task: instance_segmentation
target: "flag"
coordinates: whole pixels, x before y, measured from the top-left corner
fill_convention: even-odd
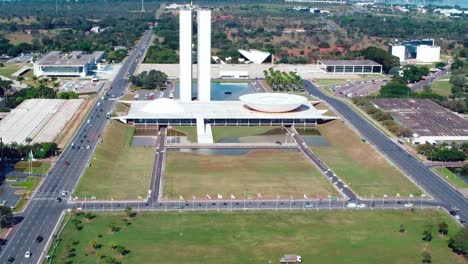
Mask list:
[[[309,199],[305,193],[303,197],[305,198],[303,199]]]
[[[383,196],[384,198],[388,197],[385,193]]]
[[[400,194],[398,193],[395,195],[398,197],[400,197]]]
[[[208,193],[205,197],[206,199],[211,200],[212,199],[210,195]]]
[[[196,198],[193,194],[192,199],[195,200],[196,200]]]
[[[319,198],[319,201],[322,201],[323,199],[323,197],[321,195]]]
[[[28,155],[28,159],[29,161],[33,161],[34,159],[33,154],[31,149]]]
[[[421,197],[425,197],[426,195],[425,194],[421,194]]]
[[[231,199],[236,199],[236,198],[232,193],[231,195]]]
[[[179,196],[179,200],[184,200],[184,199],[180,194]]]
[[[217,197],[218,199],[222,199],[224,197],[220,194],[218,194]]]
[[[293,198],[293,196],[291,194],[290,197],[291,201]]]
[[[414,197],[410,192],[409,197]]]
[[[278,199],[280,199],[280,196],[278,195],[275,197]]]
[[[114,199],[115,198],[111,197],[111,201],[114,201]]]
[[[329,195],[330,200],[335,201],[336,199],[336,197],[332,195]]]
[[[143,200],[142,196],[140,196],[136,197],[140,200]]]
[[[257,199],[258,197],[259,199],[263,197],[262,196],[259,192],[257,195]]]

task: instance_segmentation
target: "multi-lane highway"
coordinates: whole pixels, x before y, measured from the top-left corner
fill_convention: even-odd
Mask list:
[[[59,220],[61,213],[67,207],[66,202],[76,185],[81,174],[89,163],[93,151],[100,140],[107,122],[106,114],[114,109],[117,98],[123,94],[128,84],[128,74],[133,74],[151,40],[152,31],[148,30],[141,39],[126,59],[106,95],[95,104],[67,147],[66,147],[48,176],[44,180],[22,214],[17,217],[24,218],[19,225],[14,228],[6,238],[7,242],[0,253],[0,263],[8,263],[8,258],[15,258],[14,263],[38,263],[45,257],[44,250],[47,240],[51,238],[52,231]],[[45,237],[44,241],[36,243],[37,236]],[[23,257],[27,251],[31,252],[31,258]],[[55,199],[60,196],[63,200],[61,203]]]
[[[304,87],[309,94],[325,101],[337,111],[341,116],[355,127],[363,137],[371,143],[381,152],[385,155],[398,167],[403,171],[415,182],[419,185],[434,198],[440,201],[448,211],[453,207],[460,209],[458,213],[462,219],[468,220],[468,204],[464,196],[457,191],[437,175],[421,162],[404,150],[394,142],[387,137],[344,102],[338,99],[329,96],[324,93],[315,85],[309,81],[304,81]]]

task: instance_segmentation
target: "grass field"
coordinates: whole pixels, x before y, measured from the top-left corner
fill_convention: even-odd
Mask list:
[[[417,195],[422,192],[402,174],[397,168],[390,164],[388,160],[367,143],[362,142],[361,138],[345,124],[340,120],[335,120],[319,126],[319,130],[330,144],[330,146],[324,147],[313,147],[312,150],[340,177],[355,191],[360,195],[368,197],[372,195],[381,197],[385,194],[391,196],[395,196],[398,192],[403,196],[407,196],[410,194]]]
[[[437,167],[433,169],[435,171],[442,177],[445,179],[457,188],[468,188],[468,184],[464,182],[461,178],[457,176],[451,171],[445,167]]]
[[[263,151],[259,150],[236,156],[210,155],[176,152],[169,152],[166,161],[166,172],[164,180],[164,195],[170,198],[177,198],[181,195],[189,199],[194,195],[202,199],[207,193],[215,197],[220,194],[229,199],[230,194],[234,194],[238,199],[242,199],[244,193],[254,199],[259,192],[264,198],[274,198],[278,195],[288,198],[292,195],[300,198],[307,194],[315,197],[317,193],[324,196],[330,194],[337,195],[335,190],[326,178],[299,152],[275,151]]]
[[[37,177],[30,177],[25,180],[21,182],[12,184],[11,186],[17,188],[22,188],[25,190],[30,191],[34,190],[36,186],[41,180],[41,178]]]
[[[34,174],[45,174],[50,167],[52,165],[48,162],[44,162],[36,161],[31,163],[31,173]],[[21,161],[15,164],[15,170],[17,170],[21,171],[25,173],[29,173],[30,169],[29,168],[29,162],[27,161]]]
[[[154,149],[150,148],[136,148],[130,147],[132,137],[135,128],[121,123],[117,121],[111,121],[103,135],[103,142],[99,144],[91,160],[91,167],[87,168],[79,183],[74,195],[80,197],[89,197],[94,196],[98,199],[131,199],[136,200],[138,196],[146,197],[150,181],[154,156]]]
[[[4,63],[4,67],[0,67],[0,75],[11,79],[16,80],[16,77],[12,77],[11,75],[23,67],[19,66],[21,65],[16,64]]]
[[[335,211],[287,212],[207,213],[147,213],[131,218],[121,215],[99,214],[91,221],[79,216],[83,227],[82,231],[76,231],[71,220],[60,236],[60,241],[52,258],[52,263],[106,263],[97,259],[101,256],[112,256],[123,264],[130,263],[166,263],[242,264],[253,263],[279,263],[279,259],[285,254],[297,254],[302,256],[304,263],[334,264],[339,263],[374,264],[421,263],[421,253],[425,250],[429,250],[433,263],[466,263],[462,258],[451,252],[447,245],[447,239],[459,229],[447,215],[433,211],[374,211]],[[442,221],[448,222],[449,235],[445,237],[437,235],[437,225]],[[426,244],[421,238],[426,225],[432,225],[433,240]],[[125,257],[110,248],[110,241],[123,246],[130,251]],[[122,230],[111,233],[107,225],[114,222]],[[88,244],[94,239],[101,247],[93,251]],[[401,223],[406,228],[404,233],[399,232]]]
[[[342,84],[347,82],[347,79],[317,79],[313,81],[320,86],[324,86],[326,87],[334,85]]]
[[[213,139],[215,143],[219,141],[224,138],[235,137],[239,137],[254,136],[264,134],[276,127],[247,127],[243,126],[235,127],[227,126],[229,127],[223,126],[216,126],[212,127]],[[175,126],[174,129],[179,131],[187,135],[188,139],[193,142],[197,142],[197,132],[195,126],[189,127],[191,126]]]
[[[450,81],[447,79],[442,79],[432,83],[430,86],[434,92],[438,94],[443,96],[447,96],[451,95],[452,91],[451,93],[452,84],[448,82]]]

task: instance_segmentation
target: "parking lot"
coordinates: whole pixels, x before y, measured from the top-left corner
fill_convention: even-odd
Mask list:
[[[352,98],[362,96],[366,96],[370,95],[379,91],[381,87],[387,83],[387,80],[378,79],[378,80],[359,81],[355,82],[350,82],[345,84],[337,85],[330,87],[334,94],[341,97],[345,97]]]
[[[103,82],[83,81],[65,80],[60,82],[60,86],[59,90],[62,91],[71,91],[75,92],[79,94],[87,94],[98,93],[100,89],[101,89],[104,83]]]

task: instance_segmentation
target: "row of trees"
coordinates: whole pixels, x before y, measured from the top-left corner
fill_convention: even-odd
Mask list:
[[[136,86],[143,88],[141,89],[146,89],[150,90],[155,89],[159,90],[160,89],[164,89],[166,86],[167,79],[168,77],[165,73],[158,70],[150,70],[149,72],[145,71],[144,71],[138,75],[134,75],[130,76],[129,81]]]
[[[35,159],[36,158],[41,159],[50,157],[54,155],[57,149],[57,144],[53,142],[49,142],[37,143],[31,144],[31,138],[26,138],[26,144],[21,144],[14,142],[7,144],[0,145],[4,157],[13,160],[18,160],[27,157],[30,152],[32,152]]]
[[[464,143],[460,144],[455,143],[449,144],[445,143],[440,145],[424,144],[418,145],[416,149],[421,154],[426,155],[429,160],[440,161],[462,161],[466,159],[468,154],[468,143]]]
[[[267,71],[267,70],[264,71],[265,79],[266,81],[275,92],[295,92],[301,90],[303,86],[303,82],[301,77],[294,72],[282,72],[278,70],[273,70],[275,69],[271,68]]]

